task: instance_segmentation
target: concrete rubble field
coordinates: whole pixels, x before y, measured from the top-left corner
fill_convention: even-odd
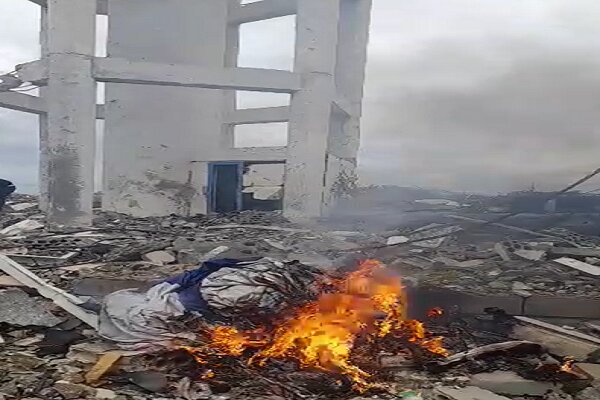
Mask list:
[[[137,218],[115,213],[96,212],[93,229],[49,231],[33,196],[15,195],[0,215],[0,271],[0,396],[5,399],[330,399],[408,399],[457,400],[600,399],[600,237],[580,234],[556,226],[538,230],[506,225],[483,224],[446,201],[417,203],[444,208],[443,216],[393,230],[367,231],[341,230],[333,225],[301,226],[290,223],[278,213],[252,211],[212,216]]]

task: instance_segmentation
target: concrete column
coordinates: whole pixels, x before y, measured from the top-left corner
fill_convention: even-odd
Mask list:
[[[39,206],[42,211],[47,212],[49,201],[49,173],[48,169],[49,165],[48,160],[48,122],[47,113],[39,114],[38,123],[39,121],[39,161],[38,176],[39,198]],[[48,56],[48,11],[47,7],[41,7],[40,28],[40,58],[45,60]],[[39,98],[47,98],[47,88],[42,86],[39,90]]]
[[[335,78],[337,93],[337,99],[342,101],[346,105],[345,109],[349,115],[344,112],[336,112],[329,139],[324,203],[326,208],[335,205],[337,199],[347,194],[354,186],[356,182],[356,159],[360,141],[360,120],[362,112],[362,104],[370,20],[372,0],[341,0],[339,30],[338,31],[337,63],[335,71]]]
[[[337,53],[337,61],[335,73],[335,78],[338,95],[342,96],[350,105],[351,114],[343,127],[347,142],[344,153],[337,156],[347,158],[356,158],[360,139],[360,118],[362,114],[362,105],[367,57],[367,50],[372,4],[372,0],[342,0],[341,5],[339,29],[339,39]]]
[[[288,140],[284,205],[284,214],[290,218],[297,219],[321,216],[326,165],[326,155],[328,139],[332,116],[332,104],[335,94],[334,74],[336,62],[336,48],[338,36],[338,21],[340,9],[340,0],[299,0],[296,28],[296,36],[295,72],[304,74],[304,88],[292,95]]]
[[[85,226],[92,224],[96,101],[96,85],[92,75],[92,59],[95,47],[95,32],[96,0],[48,0],[48,35],[47,46],[48,50],[49,76],[47,88],[48,110],[47,120],[48,204],[48,221],[50,225]]]

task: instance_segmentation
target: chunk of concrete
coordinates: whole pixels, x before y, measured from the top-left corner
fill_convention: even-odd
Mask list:
[[[409,241],[409,238],[405,236],[392,236],[388,238],[386,244],[389,245],[393,245],[398,244],[405,243]]]
[[[593,265],[574,259],[567,257],[556,259],[553,261],[559,264],[565,266],[575,269],[585,274],[590,275],[596,277],[600,277],[600,267]]]
[[[38,221],[34,220],[26,219],[0,230],[0,235],[5,236],[13,236],[18,235],[22,233],[29,232],[44,227],[44,225]]]
[[[509,398],[494,393],[490,391],[473,386],[469,386],[462,388],[458,389],[453,387],[449,387],[439,387],[434,389],[435,393],[444,397],[445,398],[453,400],[510,400]]]
[[[11,204],[10,206],[12,210],[17,211],[22,211],[37,207],[37,204],[35,203],[18,203],[16,204]]]
[[[176,257],[172,253],[165,251],[152,251],[154,252],[147,253],[142,256],[142,259],[156,265],[160,265],[160,266],[172,263],[176,261]]]
[[[540,250],[529,250],[521,249],[515,251],[514,254],[521,258],[528,260],[535,261],[539,261],[543,259],[546,254],[546,251]]]
[[[525,379],[511,371],[496,371],[492,373],[482,373],[473,375],[469,384],[484,389],[491,391],[498,394],[516,396],[541,396],[556,386],[550,382],[536,381]]]
[[[35,326],[52,327],[63,321],[48,311],[48,304],[43,299],[31,297],[24,292],[18,289],[9,289],[5,290],[0,290],[0,322],[5,322],[12,325],[21,326]]]
[[[600,380],[600,364],[590,363],[576,363],[574,367],[578,368],[584,372],[588,375],[591,376],[593,380],[598,381]]]

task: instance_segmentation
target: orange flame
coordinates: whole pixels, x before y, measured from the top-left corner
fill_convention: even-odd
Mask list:
[[[367,334],[374,338],[381,338],[391,334],[407,338],[408,342],[416,344],[436,355],[447,356],[448,352],[442,346],[442,338],[428,338],[426,330],[421,322],[414,320],[407,320],[406,297],[400,278],[389,273],[384,265],[372,259],[362,263],[358,270],[349,274],[345,278],[333,283],[334,289],[333,293],[322,293],[316,301],[305,305],[279,324],[269,340],[251,340],[252,332],[240,332],[234,327],[218,327],[210,332],[210,342],[205,349],[186,348],[200,363],[207,363],[200,354],[205,353],[220,355],[241,356],[247,348],[259,349],[249,362],[263,367],[269,359],[296,359],[303,368],[314,368],[346,375],[354,382],[354,386],[358,391],[369,387],[367,380],[371,375],[351,363],[350,358],[355,341],[362,334]]]

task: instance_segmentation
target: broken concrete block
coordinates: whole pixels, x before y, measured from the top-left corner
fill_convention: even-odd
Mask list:
[[[98,399],[103,399],[107,400],[116,399],[117,395],[114,391],[107,389],[100,388],[96,388],[95,391],[95,398]]]
[[[498,394],[516,396],[541,396],[556,386],[552,382],[547,382],[528,380],[523,378],[511,371],[496,371],[492,373],[482,373],[473,375],[469,384],[484,389],[491,391]]]
[[[596,381],[600,380],[600,364],[588,363],[576,363],[575,366],[576,367],[580,369],[588,375],[590,376]]]
[[[540,344],[549,349],[552,354],[565,357],[569,356],[576,360],[581,361],[586,360],[589,354],[599,348],[598,344],[591,343],[587,341],[555,332],[535,326],[530,326],[518,325],[514,327],[510,337],[516,339],[531,341]]]
[[[18,281],[14,278],[8,275],[3,275],[1,276],[0,277],[0,287],[25,287],[27,286]]]
[[[553,260],[555,262],[561,265],[569,267],[577,270],[585,274],[590,275],[596,277],[600,276],[600,267],[593,265],[574,259],[566,257]]]
[[[73,399],[83,399],[96,390],[83,384],[78,384],[69,382],[64,380],[59,380],[54,383],[54,389],[60,393],[64,398],[68,400]]]
[[[392,236],[388,238],[386,244],[389,245],[393,245],[403,243],[405,243],[409,241],[409,238],[405,236]]]
[[[147,253],[142,256],[142,259],[156,265],[160,265],[160,266],[172,263],[176,261],[175,257],[172,253],[165,251],[152,251],[154,252]]]
[[[524,259],[534,261],[539,261],[543,259],[546,254],[546,251],[540,250],[529,250],[522,249],[514,251],[514,254]]]
[[[10,206],[12,210],[17,211],[22,211],[30,209],[37,207],[37,204],[35,203],[19,203],[15,204],[11,204]]]
[[[177,262],[180,264],[184,264],[195,265],[199,264],[201,257],[202,256],[193,250],[189,249],[182,249],[184,250],[180,250],[177,254]]]
[[[510,261],[511,259],[510,254],[506,248],[502,243],[496,243],[494,246],[494,251],[500,256],[503,261]]]
[[[5,322],[12,325],[21,326],[27,326],[31,325],[36,326],[52,327],[63,321],[50,313],[48,305],[43,299],[31,297],[24,292],[18,289],[8,289],[6,290],[0,290],[0,322]]]
[[[27,219],[14,224],[7,227],[1,230],[0,231],[0,235],[5,236],[13,236],[18,235],[25,232],[29,232],[44,227],[44,225],[38,221],[34,220]]]
[[[534,289],[530,286],[522,282],[518,281],[512,283],[512,290],[515,291],[524,291],[531,290]]]
[[[449,387],[438,387],[434,389],[435,393],[444,397],[448,399],[455,400],[510,400],[509,398],[494,393],[490,391],[473,386],[469,386],[462,388],[458,389],[453,387]]]

